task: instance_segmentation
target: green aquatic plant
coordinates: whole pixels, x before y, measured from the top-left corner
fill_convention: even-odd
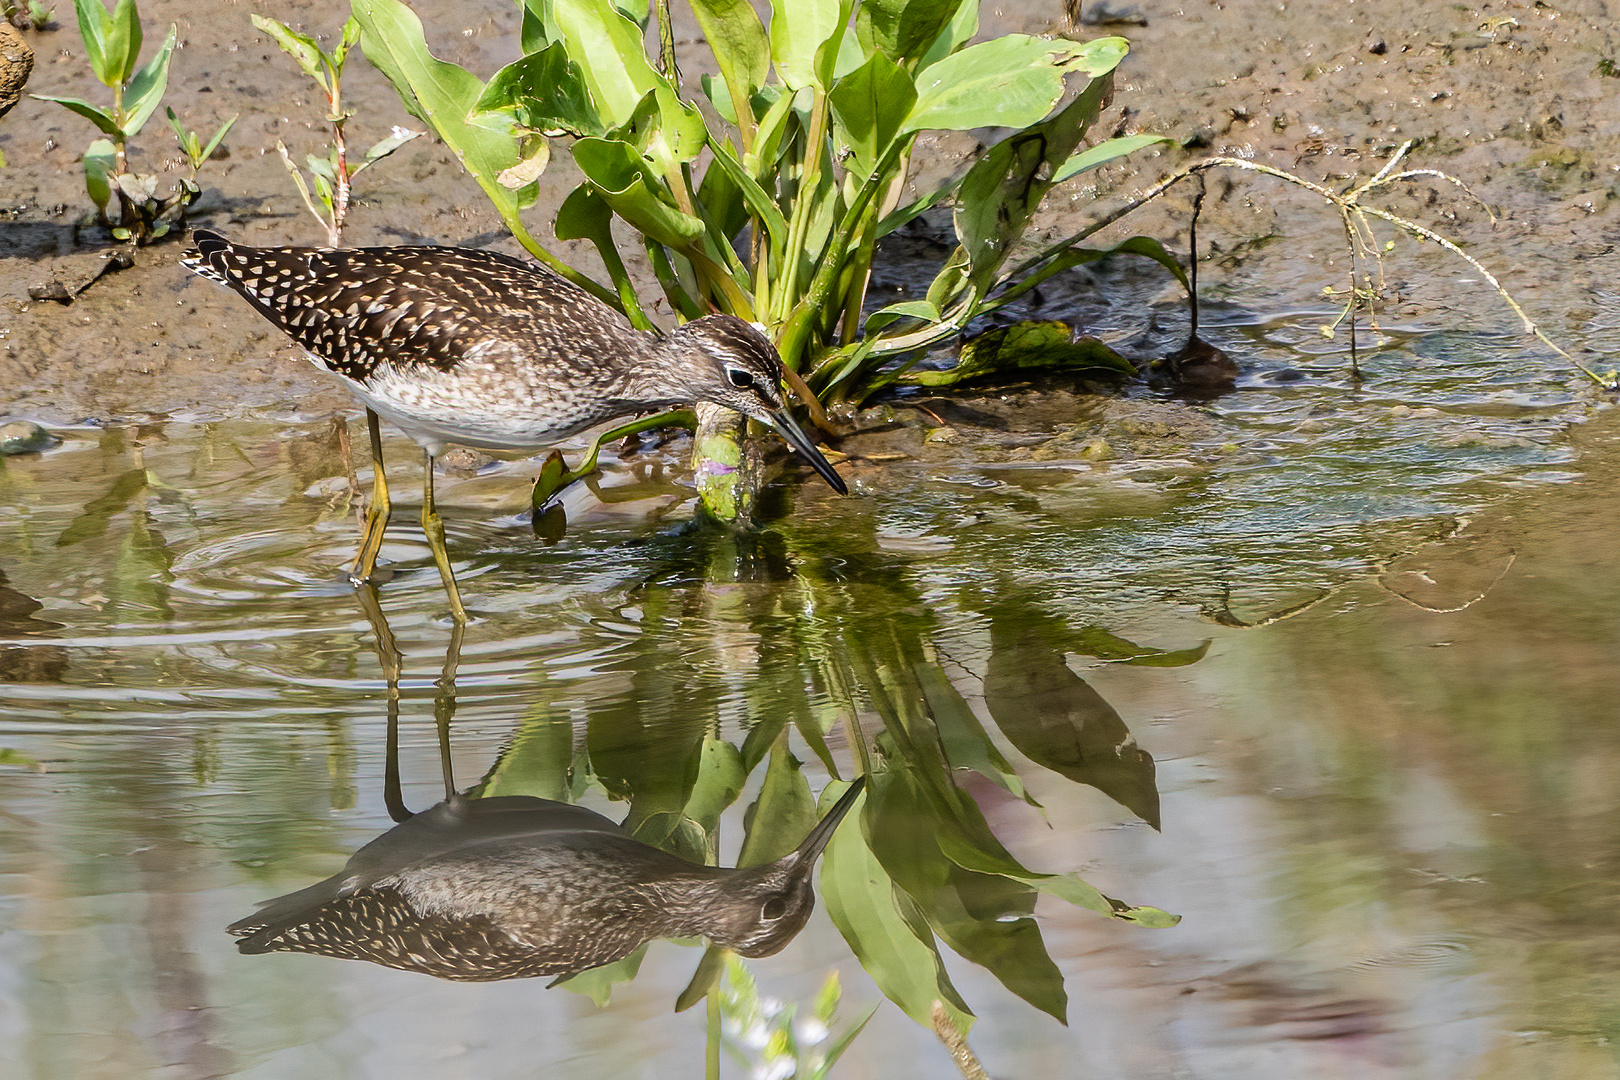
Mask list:
[[[118,0],[110,13],[99,0],[75,0],[76,15],[86,55],[96,78],[113,92],[110,107],[76,98],[52,95],[33,95],[40,100],[53,101],[92,122],[106,136],[89,143],[83,158],[87,191],[97,208],[97,218],[118,239],[143,244],[164,236],[178,225],[201,191],[194,179],[177,179],[173,193],[160,197],[156,175],[132,172],[129,166],[129,142],[141,131],[164,97],[178,33],[172,23],[157,53],[144,65],[138,65],[144,38],[140,17],[134,0]],[[234,121],[233,116],[207,144],[215,147]],[[176,118],[172,121],[185,152],[186,139]],[[108,213],[115,200],[118,208],[116,218]]]
[[[326,232],[330,246],[339,246],[352,198],[352,182],[357,175],[422,133],[396,126],[390,135],[371,146],[358,163],[350,163],[344,125],[354,114],[343,109],[342,79],[349,52],[360,36],[359,23],[352,17],[345,21],[336,44],[329,52],[312,36],[301,33],[276,20],[255,14],[251,17],[254,26],[268,36],[299,64],[302,71],[318,86],[327,103],[325,118],[332,135],[326,156],[309,155],[304,160],[310,179],[306,181],[303,170],[294,161],[284,142],[277,140],[277,149],[307,209]]]
[[[355,0],[366,55],[390,79],[406,104],[456,152],[521,244],[543,262],[650,328],[613,234],[615,220],[634,229],[671,310],[682,320],[721,310],[762,324],[778,346],[796,389],[817,418],[823,404],[858,400],[892,380],[891,361],[957,335],[972,319],[1007,304],[1047,274],[1043,268],[1010,273],[1006,266],[1044,196],[1058,182],[1163,140],[1147,134],[1105,139],[1085,147],[1128,45],[1118,36],[1083,42],[1016,34],[970,45],[979,28],[979,0],[774,0],[767,25],[749,4],[728,0],[693,0],[692,7],[721,74],[701,79],[701,93],[684,95],[665,0],[632,13],[606,0],[524,0],[520,58],[485,80],[428,53],[421,21],[401,0]],[[923,298],[866,312],[867,288],[880,239],[947,200],[954,204],[956,246]],[[556,140],[562,140],[584,177],[556,214],[557,239],[591,241],[612,284],[599,283],[568,267],[530,233],[521,218]],[[903,196],[917,139],[929,131],[1008,129],[970,168],[908,202]],[[742,461],[740,424],[719,414],[700,417],[695,456],[704,461]],[[725,521],[742,516],[749,501],[726,481],[703,489],[704,506]],[[1070,364],[1126,372],[1131,366],[1109,350],[1066,353]],[[1157,242],[1140,238],[1129,250],[1180,270]],[[1060,244],[1040,252],[1043,261],[1079,254]],[[657,22],[655,55],[643,46],[647,19]],[[697,470],[734,479],[749,470]]]

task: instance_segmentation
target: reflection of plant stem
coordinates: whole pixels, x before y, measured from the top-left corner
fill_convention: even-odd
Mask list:
[[[706,1067],[705,1075],[707,1080],[720,1080],[720,1054],[722,1034],[720,994],[711,991],[707,996],[706,1006],[707,1010]]]
[[[988,1075],[970,1048],[963,1034],[953,1021],[943,1002],[935,1001],[932,1010],[932,1020],[936,1034],[948,1050],[965,1080],[989,1080]]]

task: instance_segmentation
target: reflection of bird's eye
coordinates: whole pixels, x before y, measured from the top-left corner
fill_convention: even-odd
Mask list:
[[[786,906],[785,901],[779,897],[773,897],[765,902],[762,909],[762,916],[765,920],[773,921],[782,917],[785,912]]]
[[[751,388],[754,384],[753,376],[745,370],[738,368],[727,368],[727,375],[729,382],[735,387],[741,389]]]

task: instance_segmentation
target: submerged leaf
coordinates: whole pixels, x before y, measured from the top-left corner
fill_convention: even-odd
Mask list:
[[[1060,322],[1028,321],[993,330],[963,344],[956,364],[944,370],[911,370],[899,377],[902,383],[929,386],[948,386],[988,377],[1014,375],[1036,370],[1079,370],[1090,369],[1131,374],[1136,370],[1129,361],[1096,338],[1085,337],[1073,342],[1070,326]]]

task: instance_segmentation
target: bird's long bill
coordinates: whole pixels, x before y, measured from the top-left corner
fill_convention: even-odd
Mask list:
[[[838,494],[848,494],[846,483],[784,408],[766,415],[767,422],[778,431],[791,446],[807,459],[811,465]]]
[[[840,799],[816,825],[794,853],[801,865],[807,865],[814,862],[829,841],[840,823],[854,805],[864,788],[866,779],[864,775],[856,778]]]

